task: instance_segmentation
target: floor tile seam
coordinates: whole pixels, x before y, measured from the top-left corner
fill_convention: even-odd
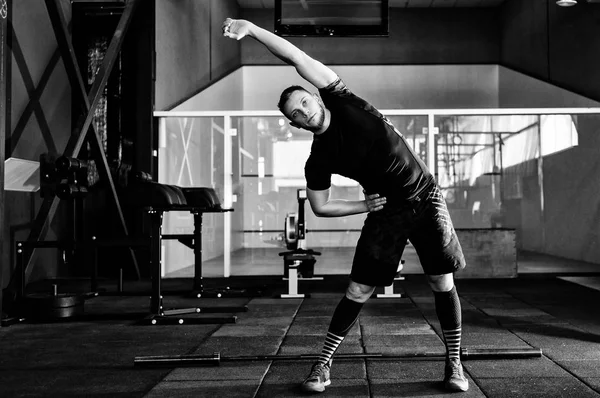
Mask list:
[[[536,333],[535,330],[513,330],[513,333],[517,336],[522,340],[528,344],[531,345],[527,339],[527,335],[532,336],[539,336],[539,339],[543,339],[545,338],[560,341],[561,344],[566,345],[575,346],[584,344],[597,345],[597,342],[589,341],[574,340],[574,339],[569,337],[563,336],[554,336],[540,335],[540,333]]]
[[[566,367],[562,365],[558,361],[560,360],[551,357],[545,354],[542,349],[542,357],[548,360],[560,368],[567,373],[573,378],[577,380],[595,392],[600,393],[600,387],[596,388],[592,385],[584,380]],[[527,340],[519,336],[522,340],[531,345]],[[564,378],[566,377],[561,377]]]
[[[352,382],[354,381],[363,382],[367,379],[360,377],[359,377],[337,378],[334,377],[330,380],[332,380],[332,385],[335,385],[336,382],[342,381],[346,382],[348,381]],[[269,381],[264,384],[267,385],[288,385],[293,382],[297,380],[297,379],[292,380],[274,379],[270,379]]]
[[[188,350],[185,354],[191,355],[198,351],[204,344],[208,342],[211,337],[219,330],[224,326],[231,326],[228,324],[221,324],[217,326],[209,333],[196,345]],[[174,372],[172,370],[166,374],[156,385],[160,383],[165,382],[168,376]],[[268,372],[268,368],[263,376]],[[251,300],[247,301],[250,302]],[[219,336],[215,337],[218,338]],[[289,330],[289,324],[288,327]],[[281,341],[280,344],[281,347]],[[223,337],[225,336],[220,336]],[[283,342],[283,337],[282,340]],[[261,381],[262,383],[262,378]]]
[[[392,380],[398,382],[440,382],[442,378],[438,377],[431,377],[427,378],[423,377],[399,377],[395,378],[389,377],[368,377],[368,380],[373,381],[387,381]]]
[[[299,312],[302,307],[302,304],[304,304],[305,299],[301,299],[303,300],[296,306],[296,310],[292,316],[292,318],[290,322],[285,330],[285,332],[281,337],[281,339],[277,348],[276,355],[282,354],[281,353],[281,349],[283,345],[283,343],[287,338],[288,336],[292,336],[294,335],[290,335],[290,331],[295,322]]]
[[[535,347],[533,345],[524,338],[516,331],[511,328],[502,325],[501,321],[499,320],[494,316],[487,314],[481,310],[482,309],[477,308],[478,310],[491,319],[494,320],[498,327],[505,330],[509,332],[524,343],[531,347]],[[508,293],[511,297],[513,297],[512,294]],[[547,314],[551,316],[553,315],[549,314]]]
[[[443,335],[439,333],[438,332],[435,327],[435,324],[431,322],[430,318],[434,320],[434,321],[438,321],[437,317],[435,317],[435,320],[433,315],[426,315],[419,306],[412,298],[412,296],[408,295],[408,298],[415,308],[420,312],[424,322],[426,323],[433,332],[433,335],[437,336],[443,346],[445,351],[445,345]]]
[[[168,380],[162,381],[156,384],[151,390],[157,387],[161,386],[181,384],[192,383],[196,384],[200,384],[210,382],[214,383],[231,382],[237,382],[235,381],[243,382],[247,382],[243,385],[252,385],[258,383],[258,388],[259,388],[262,383],[262,379],[258,381],[255,379],[216,379],[214,380],[173,380],[175,381]],[[165,388],[164,386],[159,388]]]
[[[435,333],[441,341],[441,342],[444,347],[444,353],[446,349],[443,334],[438,333],[438,330],[436,330],[435,325],[430,322],[430,318],[434,318],[431,314],[429,319],[422,311],[417,304],[413,300],[409,297],[415,306],[421,313],[426,322],[430,325],[431,328]],[[463,368],[464,373],[466,373],[473,382],[483,394],[487,396],[484,391],[473,376],[467,368]],[[459,293],[459,299],[464,299],[464,297],[461,297]],[[464,300],[468,303],[472,305],[468,300]],[[484,315],[489,316],[485,312]],[[498,325],[498,321],[494,319]],[[440,330],[441,333],[441,327]]]
[[[571,317],[566,316],[562,316],[559,318],[558,316],[550,314],[553,318],[558,319],[563,319],[563,321],[555,323],[556,324],[566,324],[579,331],[590,333],[595,333],[592,331],[588,331],[586,327],[584,325],[580,325],[579,323],[579,319]],[[595,318],[597,314],[593,314],[594,319]],[[538,325],[537,322],[536,325]]]
[[[282,337],[277,348],[276,355],[282,355],[282,349],[283,343],[286,339],[305,301],[304,297],[301,302],[298,304],[290,322],[287,327],[285,333]],[[268,374],[274,362],[270,360],[263,374],[253,395],[252,398],[255,398],[262,387],[266,377]]]
[[[543,379],[577,379],[576,377],[562,376],[535,375],[519,376],[508,376],[504,377],[496,376],[478,376],[474,377],[471,375],[471,379],[484,380],[502,380],[506,379],[515,380]]]
[[[570,377],[563,376],[555,377],[542,376],[540,377],[513,377],[509,379],[513,380],[517,380],[536,379],[561,379],[570,380],[574,379],[585,386],[592,391],[600,395],[600,390],[576,376]],[[478,380],[501,380],[505,378],[494,378],[478,377]],[[479,388],[483,391],[481,387]]]
[[[509,292],[510,295],[516,299],[543,312],[555,318],[558,318],[550,312],[548,312],[541,308],[548,308],[543,305],[536,305],[526,299],[526,297],[519,297],[517,296],[518,292]]]
[[[202,379],[176,379],[164,380],[159,383],[173,383],[196,382],[221,382],[225,381],[229,382],[240,381],[240,382],[249,381],[256,382],[256,378],[206,378]]]

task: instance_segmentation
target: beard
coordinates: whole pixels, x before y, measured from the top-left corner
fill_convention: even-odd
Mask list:
[[[308,126],[310,125],[305,126],[305,129],[309,131],[314,132],[319,131],[322,127],[324,123],[325,117],[325,110],[322,104],[319,103],[319,114],[312,117],[314,122],[316,118],[316,125],[314,126]]]

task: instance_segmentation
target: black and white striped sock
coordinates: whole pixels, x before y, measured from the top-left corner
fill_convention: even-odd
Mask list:
[[[447,350],[448,358],[451,359],[455,358],[456,359],[460,359],[461,334],[461,328],[450,330],[442,330]]]
[[[329,363],[335,352],[344,339],[344,337],[336,335],[330,332],[328,332],[323,346],[322,351],[317,361],[318,362],[325,365],[325,364]]]
[[[319,363],[326,364],[330,362],[335,352],[358,318],[358,316],[364,304],[362,303],[351,300],[344,296],[337,306],[332,317],[324,345],[318,360]]]
[[[455,286],[450,291],[444,292],[434,292],[436,311],[442,330],[448,357],[460,359],[461,333],[461,327],[462,321],[460,300]]]

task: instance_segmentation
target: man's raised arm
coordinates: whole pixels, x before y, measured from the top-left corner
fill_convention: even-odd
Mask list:
[[[324,88],[336,80],[338,76],[332,70],[320,62],[312,58],[288,41],[246,20],[236,20],[228,18],[222,23],[222,29],[224,36],[238,40],[248,36],[253,38],[262,44],[273,54],[289,65],[294,66],[300,76],[318,88]]]

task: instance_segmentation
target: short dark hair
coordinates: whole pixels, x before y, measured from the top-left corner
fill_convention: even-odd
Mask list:
[[[304,91],[310,94],[308,90],[301,86],[297,85],[292,85],[284,90],[281,94],[279,101],[277,105],[279,110],[283,113],[283,108],[290,97],[295,91]]]

